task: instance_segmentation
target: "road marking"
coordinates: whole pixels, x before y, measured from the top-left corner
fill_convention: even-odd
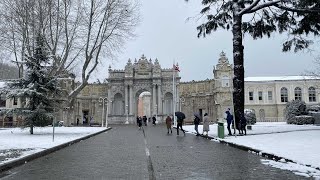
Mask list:
[[[146,135],[144,130],[142,127],[144,138],[145,150],[147,158],[148,164],[149,180],[156,180],[154,173],[154,171],[151,158],[149,149],[147,145]]]

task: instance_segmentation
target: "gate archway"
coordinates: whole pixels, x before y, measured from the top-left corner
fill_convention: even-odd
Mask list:
[[[165,115],[172,112],[169,110],[173,108],[172,99],[172,79],[175,72],[176,82],[177,85],[180,80],[179,74],[171,68],[166,69],[162,69],[157,58],[153,62],[152,58],[148,60],[143,54],[140,59],[133,62],[129,58],[124,70],[112,70],[109,65],[109,77],[107,78],[108,84],[108,98],[113,109],[108,116],[109,123],[123,123],[127,121],[132,124],[135,123],[138,107],[138,98],[141,93],[146,91],[150,93],[150,115],[157,115],[159,123],[163,121]],[[179,98],[179,92],[177,92],[177,98]]]

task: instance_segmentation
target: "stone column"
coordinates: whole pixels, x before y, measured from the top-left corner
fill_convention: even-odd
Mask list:
[[[108,90],[108,94],[107,95],[108,99],[108,103],[107,104],[109,109],[108,114],[108,115],[112,115],[113,113],[113,111],[111,99],[111,90],[109,86]]]
[[[133,89],[133,87],[131,84],[129,87],[129,111],[130,109],[129,114],[132,115],[133,115],[133,100],[134,102],[133,91],[132,93]]]
[[[152,100],[152,116],[156,114],[156,108],[155,110],[156,104],[156,85],[153,85]]]
[[[161,114],[162,116],[162,94],[161,91],[162,93],[161,89],[161,85],[158,85],[158,114]]]
[[[125,90],[124,88],[125,92],[125,105],[124,109],[125,107],[124,111],[124,115],[126,115],[128,110],[130,109],[127,109],[128,103],[128,85],[125,85]]]

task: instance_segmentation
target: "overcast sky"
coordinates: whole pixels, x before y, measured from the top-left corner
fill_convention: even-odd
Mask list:
[[[160,1],[152,0],[141,0],[141,24],[136,28],[137,37],[126,44],[122,54],[119,55],[118,62],[111,64],[112,69],[124,69],[128,59],[139,59],[143,53],[149,59],[158,59],[162,68],[171,68],[174,60],[179,63],[181,73],[182,81],[201,80],[213,78],[212,69],[217,63],[221,51],[226,52],[229,62],[233,64],[232,53],[232,36],[231,31],[221,30],[214,32],[205,38],[197,38],[197,32],[196,28],[202,21],[191,20],[186,21],[187,18],[196,16],[200,11],[202,7],[199,0],[189,0],[192,2],[187,3],[183,0],[164,0]],[[281,52],[282,44],[286,39],[286,35],[274,35],[269,39],[264,39],[254,40],[247,34],[244,38],[244,55],[245,77],[252,76],[265,76],[300,75],[310,68],[314,65],[314,55],[306,52],[296,53],[291,52],[287,53]],[[108,63],[104,69],[99,68],[99,75],[95,75],[98,79],[107,77],[107,67],[111,63]]]

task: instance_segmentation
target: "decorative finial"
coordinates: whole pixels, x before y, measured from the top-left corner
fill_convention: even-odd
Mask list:
[[[226,55],[223,50],[220,54],[221,57],[225,57]]]
[[[137,60],[136,57],[134,62],[137,63]]]
[[[142,54],[141,59],[145,59],[146,57],[145,58],[144,54]]]
[[[225,54],[223,51],[220,53],[220,57],[218,63],[221,64],[229,64],[228,59],[226,56],[226,52]]]
[[[110,64],[108,70],[111,71],[112,69],[111,70],[111,66]]]

